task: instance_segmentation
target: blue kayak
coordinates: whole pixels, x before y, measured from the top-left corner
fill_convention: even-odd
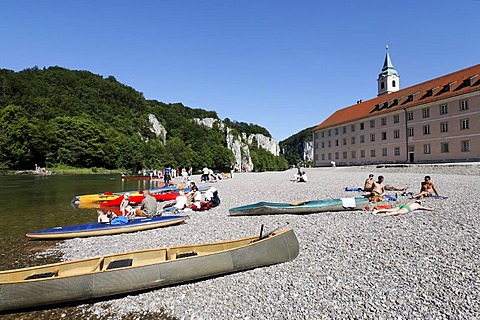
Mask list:
[[[131,220],[123,224],[119,224],[101,223],[97,222],[60,227],[51,228],[37,231],[26,234],[26,237],[40,239],[65,239],[79,237],[85,237],[107,235],[123,233],[133,232],[174,225],[184,223],[189,216],[170,215],[172,216],[157,216],[149,218],[140,218]]]
[[[341,198],[337,199],[315,200],[296,203],[282,203],[262,202],[229,209],[229,215],[233,216],[248,215],[260,215],[283,214],[307,214],[332,211],[339,211],[362,210],[369,201],[365,198]]]

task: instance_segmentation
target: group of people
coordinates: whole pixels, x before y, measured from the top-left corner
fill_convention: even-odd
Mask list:
[[[297,169],[297,173],[295,174],[294,175],[294,180],[292,180],[296,183],[301,182],[308,182],[308,178],[306,172],[301,170],[299,166]]]
[[[400,215],[408,213],[415,210],[422,210],[433,211],[435,208],[423,206],[421,199],[425,197],[429,197],[434,195],[439,196],[439,194],[436,186],[432,181],[430,176],[425,176],[423,182],[421,182],[421,187],[419,193],[415,194],[411,194],[411,197],[414,201],[404,204],[400,204],[393,208],[378,209],[371,212],[374,214],[381,214],[385,216]],[[376,182],[373,174],[370,174],[365,181],[363,189],[364,191],[368,192],[365,196],[369,198],[369,201],[374,202],[383,201],[387,190],[402,191],[406,191],[408,187],[399,187],[384,184],[384,176],[378,176],[378,180]]]

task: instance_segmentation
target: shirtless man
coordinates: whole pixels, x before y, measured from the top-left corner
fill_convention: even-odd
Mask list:
[[[365,181],[363,189],[365,191],[372,191],[374,183],[375,183],[374,176],[373,174],[369,174],[368,178]]]
[[[374,202],[383,201],[383,197],[384,197],[386,193],[385,190],[385,186],[383,182],[384,181],[384,177],[382,176],[378,176],[378,181],[374,182],[372,187],[372,191],[368,194],[366,195],[369,199],[369,201]]]
[[[421,184],[421,188],[419,193],[411,196],[415,199],[420,199],[424,197],[428,197],[433,195],[434,194],[438,196],[439,196],[436,186],[431,180],[431,176],[425,176],[424,180]]]
[[[432,211],[435,209],[431,207],[427,207],[423,206],[421,201],[420,200],[416,200],[416,201],[410,203],[404,204],[399,204],[397,207],[389,209],[385,209],[373,210],[371,214],[375,214],[384,213],[380,216],[393,216],[405,214],[415,210],[423,210]]]

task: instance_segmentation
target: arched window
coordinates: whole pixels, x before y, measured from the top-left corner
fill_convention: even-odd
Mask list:
[[[384,89],[385,85],[384,82],[381,82],[381,89]]]
[[[392,87],[396,87],[396,82],[394,79],[392,82]]]

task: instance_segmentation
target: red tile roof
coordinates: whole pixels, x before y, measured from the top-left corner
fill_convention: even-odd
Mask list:
[[[312,130],[315,131],[352,122],[358,120],[407,108],[452,97],[466,93],[480,90],[480,64],[422,83],[388,94],[382,95],[367,101],[361,102],[351,106],[338,110]]]

